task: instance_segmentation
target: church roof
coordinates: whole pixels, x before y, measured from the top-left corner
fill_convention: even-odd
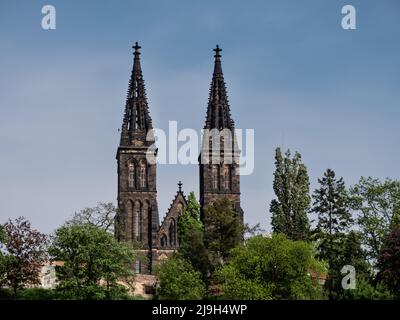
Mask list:
[[[225,128],[232,129],[234,128],[234,122],[231,118],[230,110],[226,87],[222,70],[221,59],[221,50],[217,44],[216,49],[212,49],[215,51],[214,59],[214,70],[211,85],[206,118],[205,129],[216,129],[220,130]]]
[[[120,146],[128,146],[134,138],[138,136],[145,137],[149,130],[153,129],[151,117],[150,118],[144,80],[142,73],[139,48],[141,48],[136,41],[133,47],[134,51],[134,56],[133,67],[129,84],[122,127],[121,134],[121,139]]]
[[[187,206],[186,205],[187,201],[183,191],[182,189],[182,185],[183,185],[180,180],[178,184],[178,190],[174,198],[171,203],[169,208],[166,213],[160,225],[160,229],[163,226],[166,221],[170,216],[173,208],[180,202],[183,202],[183,205]]]

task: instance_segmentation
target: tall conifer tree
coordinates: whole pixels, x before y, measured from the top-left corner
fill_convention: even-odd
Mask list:
[[[340,271],[346,262],[344,261],[346,244],[348,244],[350,239],[347,239],[347,235],[352,223],[352,218],[349,209],[349,199],[343,178],[337,179],[333,170],[327,169],[322,179],[318,179],[320,187],[316,189],[313,195],[314,202],[312,211],[318,215],[318,223],[314,234],[318,244],[318,257],[326,261],[329,265],[328,280],[326,283],[330,298],[337,299],[337,292],[340,291],[341,277]]]
[[[274,174],[274,179],[273,188],[277,198],[271,201],[270,208],[272,215],[272,225],[274,233],[284,233],[289,239],[296,240],[307,240],[309,236],[310,225],[309,220],[307,215],[310,208],[309,179],[306,166],[302,162],[301,156],[297,151],[292,159],[289,149],[283,156],[281,152],[280,148],[276,148],[275,161],[276,170]]]

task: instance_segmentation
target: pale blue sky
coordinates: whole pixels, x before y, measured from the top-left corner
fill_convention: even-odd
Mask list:
[[[218,43],[222,49],[223,67],[233,115],[238,128],[255,128],[256,154],[254,175],[241,178],[242,202],[246,221],[253,223],[260,222],[268,230],[270,218],[268,207],[273,195],[272,186],[275,146],[301,151],[310,175],[312,188],[327,167],[331,167],[351,185],[362,175],[400,179],[400,132],[399,128],[400,110],[400,4],[397,0],[329,1],[316,0],[244,1],[175,1],[7,1],[1,0],[0,9],[0,222],[23,215],[30,219],[34,226],[45,232],[50,232],[81,208],[94,205],[99,201],[115,201],[117,184],[115,155],[119,140],[118,128],[121,124],[127,87],[132,65],[132,42],[139,41],[142,46],[142,64],[154,126],[167,129],[168,120],[177,120],[179,127],[201,129],[204,123],[213,59],[211,50]],[[160,165],[158,169],[159,212],[161,220],[177,189],[176,182],[182,179],[186,193],[193,190],[198,194],[198,166]],[[41,30],[41,7],[46,4],[55,5],[57,12],[57,28],[54,32]],[[355,5],[357,12],[357,30],[344,31],[341,27],[341,7],[346,4]]]

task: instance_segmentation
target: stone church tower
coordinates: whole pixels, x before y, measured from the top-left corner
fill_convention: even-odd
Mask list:
[[[200,196],[201,214],[204,222],[205,210],[206,206],[219,199],[226,198],[234,204],[234,208],[243,221],[243,211],[240,204],[240,180],[238,164],[239,150],[236,141],[234,121],[231,117],[226,87],[222,70],[221,61],[221,50],[217,45],[215,51],[214,71],[213,73],[209,97],[205,126],[204,125],[203,143],[201,153],[199,157],[200,185]],[[205,231],[207,231],[207,225],[205,225]]]
[[[118,205],[119,211],[116,217],[115,235],[118,241],[131,242],[136,243],[139,247],[138,251],[143,258],[135,262],[135,272],[143,274],[151,274],[158,262],[171,256],[179,247],[177,232],[178,221],[187,204],[185,195],[182,189],[182,183],[178,182],[178,189],[160,225],[157,201],[156,174],[156,158],[157,150],[154,146],[153,126],[149,110],[141,67],[139,46],[136,42],[134,48],[134,56],[133,67],[128,90],[121,132],[120,142],[116,157],[118,165]],[[235,210],[243,220],[243,212],[240,205],[240,184],[238,172],[238,161],[239,151],[236,144],[233,120],[231,118],[226,89],[221,66],[221,49],[217,46],[215,53],[215,63],[209,98],[203,145],[199,158],[200,162],[200,193],[201,215],[204,222],[205,207],[218,199],[226,198],[233,202]],[[213,133],[216,133],[217,139],[215,140]],[[216,161],[214,155],[219,155]],[[204,229],[207,233],[207,224]],[[206,132],[211,131],[211,135]]]
[[[137,43],[134,47],[134,62],[127,95],[125,110],[122,126],[120,144],[117,151],[118,173],[118,203],[119,213],[116,218],[117,222],[116,236],[119,241],[135,242],[139,244],[141,252],[146,259],[136,262],[135,268],[138,273],[150,273],[154,263],[158,241],[159,218],[157,200],[156,177],[156,162],[148,161],[149,157],[156,155],[156,150],[150,146],[154,143],[152,122],[149,111],[140,60],[140,47]]]

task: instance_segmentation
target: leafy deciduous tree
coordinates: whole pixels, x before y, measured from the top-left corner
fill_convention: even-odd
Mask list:
[[[376,278],[387,287],[394,295],[398,299],[400,299],[400,228],[393,228],[392,230],[384,239],[378,259],[378,264],[379,272]]]
[[[202,280],[200,273],[194,270],[193,266],[187,261],[177,256],[175,256],[162,262],[156,267],[156,273],[159,279],[157,290],[157,298],[162,300],[166,299],[171,300],[197,300],[201,299],[205,296],[206,290],[205,285]]]
[[[244,227],[244,231],[245,237],[247,237],[259,235],[263,234],[265,231],[265,230],[261,228],[260,223],[258,223],[252,226],[247,223],[245,223]]]
[[[46,236],[38,231],[31,228],[31,223],[23,217],[19,217],[14,221],[9,220],[4,226],[6,240],[3,234],[3,241],[5,240],[3,260],[3,272],[2,283],[11,288],[12,288],[14,297],[16,297],[18,290],[27,285],[35,285],[40,284],[39,277],[39,273],[43,265],[47,260],[46,246],[48,242]]]
[[[4,243],[6,240],[6,234],[4,228],[4,226],[2,225],[0,225],[0,244]]]
[[[4,230],[4,226],[2,225],[0,225],[0,288],[4,281],[5,269],[5,261],[4,254],[2,251],[2,246],[5,244],[6,240],[6,234]]]
[[[113,236],[103,229],[92,224],[87,223],[85,224],[75,224],[68,226],[63,226],[56,231],[55,236],[49,250],[53,260],[62,261],[64,265],[56,267],[56,272],[59,283],[57,288],[65,298],[74,299],[108,299],[119,298],[127,291],[116,281],[121,280],[130,285],[133,280],[133,262],[135,258],[134,250],[128,244],[117,242]],[[104,280],[104,286],[100,283]]]
[[[283,157],[280,148],[277,148],[275,154],[275,164],[276,168],[274,176],[273,188],[277,198],[272,200],[270,206],[270,211],[272,215],[271,222],[274,233],[282,233],[293,240],[304,240],[308,239],[310,226],[307,214],[310,208],[309,179],[306,166],[302,162],[301,156],[297,151],[292,159],[289,149]]]
[[[97,206],[89,208],[85,208],[80,211],[75,213],[72,219],[66,222],[66,225],[79,224],[85,224],[87,223],[103,229],[110,233],[114,234],[114,221],[117,210],[113,203],[109,202],[110,203],[104,203],[98,202]]]
[[[316,275],[325,273],[325,266],[315,259],[315,249],[311,244],[301,241],[291,241],[283,234],[273,234],[272,237],[256,236],[250,238],[241,245],[232,250],[230,260],[215,273],[222,284],[223,297],[227,299],[323,299],[323,291],[316,277],[312,278],[311,274]]]
[[[180,244],[182,238],[188,233],[187,228],[196,228],[200,230],[203,230],[203,225],[200,219],[200,205],[196,199],[194,192],[191,192],[188,196],[186,205],[183,213],[178,222],[178,240]]]
[[[371,284],[371,282],[363,278],[359,278],[361,279],[357,279],[357,284],[355,289],[345,290],[343,294],[343,299],[348,300],[392,300],[393,296],[387,288],[380,283],[375,286]]]
[[[195,270],[200,272],[203,276],[203,279],[206,279],[209,267],[208,257],[208,253],[205,247],[204,240],[204,234],[203,225],[200,219],[200,206],[197,201],[193,192],[191,192],[188,197],[187,204],[183,213],[178,222],[178,233],[179,247],[178,251],[180,255],[191,263]]]
[[[358,183],[352,187],[350,191],[352,196],[352,208],[358,212],[358,221],[363,237],[363,244],[366,248],[370,262],[374,267],[380,252],[384,237],[389,233],[391,228],[395,227],[400,225],[400,181],[388,179],[382,182],[378,179],[370,177],[361,177]]]

